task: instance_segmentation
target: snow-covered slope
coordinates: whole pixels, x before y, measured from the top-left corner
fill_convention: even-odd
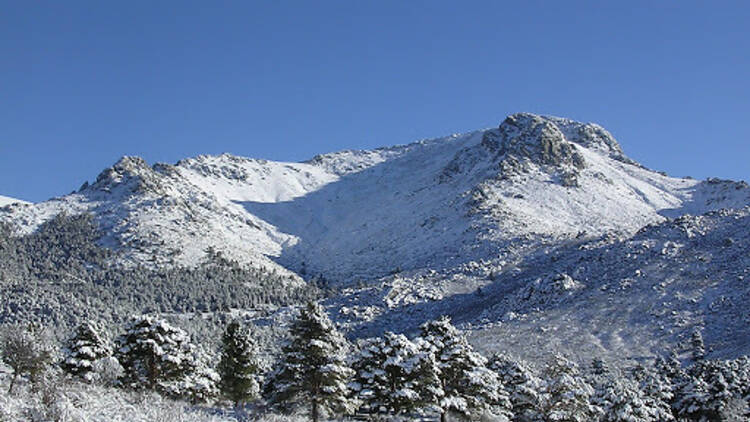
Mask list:
[[[20,203],[21,204],[27,204],[28,202],[21,200],[5,196],[0,195],[0,207],[3,207],[7,205]]]
[[[378,277],[395,271],[425,268],[441,270],[475,262],[512,263],[533,250],[565,240],[608,233],[631,234],[646,225],[685,213],[698,214],[719,208],[742,207],[750,202],[750,190],[746,184],[713,180],[675,179],[644,168],[626,157],[617,142],[601,126],[529,114],[511,115],[497,128],[370,151],[349,151],[320,155],[304,163],[287,163],[248,159],[230,155],[200,156],[171,164],[148,165],[141,159],[127,156],[100,174],[96,181],[75,193],[40,203],[0,210],[0,217],[30,231],[57,213],[92,212],[106,235],[102,242],[122,252],[119,258],[127,262],[191,265],[201,260],[209,247],[243,263],[291,270],[311,277],[319,275],[343,283]]]
[[[330,306],[344,324],[361,336],[375,335],[387,330],[398,332],[414,331],[421,323],[448,314],[456,323],[470,330],[475,344],[489,354],[500,351],[507,351],[535,361],[560,351],[585,363],[593,356],[609,355],[612,359],[638,358],[671,349],[688,353],[690,335],[697,330],[701,332],[713,357],[736,357],[750,352],[750,315],[747,311],[750,301],[750,206],[741,209],[713,211],[699,216],[687,215],[647,226],[632,235],[619,238],[607,235],[569,240],[528,254],[511,266],[502,267],[489,263],[462,266],[442,273],[431,271],[406,272],[382,279],[381,284],[355,289],[345,289],[340,296],[329,299]]]

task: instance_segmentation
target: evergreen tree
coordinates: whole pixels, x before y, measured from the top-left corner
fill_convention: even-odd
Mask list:
[[[238,321],[232,321],[227,327],[222,337],[222,347],[218,370],[220,377],[220,388],[223,395],[237,406],[256,397],[260,389],[260,377],[261,365],[257,357],[257,347],[248,330],[243,328]]]
[[[560,355],[556,355],[551,363],[546,367],[545,372],[547,379],[546,393],[547,395],[544,410],[546,420],[558,422],[588,422],[596,419],[602,411],[592,404],[591,400],[594,390],[582,377],[576,364],[566,359]]]
[[[353,391],[364,404],[362,408],[368,413],[399,414],[407,413],[430,403],[434,402],[434,394],[430,393],[429,386],[438,387],[437,368],[433,356],[423,351],[414,343],[401,334],[386,332],[384,336],[366,340],[363,344],[354,365],[355,377],[351,385]]]
[[[147,316],[132,319],[125,332],[117,340],[117,346],[116,357],[122,366],[124,371],[121,381],[124,386],[136,389],[145,389],[163,392],[173,395],[177,393],[176,384],[181,383],[184,379],[194,368],[194,348],[186,332],[167,323],[166,321]]]
[[[218,373],[213,370],[209,362],[213,361],[212,356],[205,351],[201,346],[193,348],[191,359],[186,360],[184,375],[168,381],[163,382],[161,386],[164,393],[170,397],[184,399],[194,403],[204,403],[216,398],[219,393],[219,387],[220,377]]]
[[[713,416],[713,410],[708,402],[708,393],[709,387],[706,382],[699,378],[685,375],[675,389],[675,398],[673,404],[673,412],[680,421],[710,421]]]
[[[658,356],[654,362],[654,366],[658,373],[666,379],[672,384],[677,383],[685,374],[680,360],[677,353],[673,349],[666,357],[662,356]]]
[[[496,354],[489,359],[488,367],[496,372],[499,376],[508,393],[512,405],[513,417],[513,422],[543,422],[543,416],[541,412],[543,400],[542,394],[543,384],[542,380],[536,376],[525,362],[513,359],[507,355],[501,354]]]
[[[697,329],[692,333],[690,341],[692,357],[693,361],[697,362],[705,359],[706,351],[704,341],[701,332]]]
[[[599,387],[594,401],[598,407],[602,410],[601,422],[661,422],[665,420],[659,418],[659,409],[651,408],[648,403],[638,385],[634,382],[626,378],[611,376],[606,382]]]
[[[632,375],[643,393],[643,399],[646,407],[653,409],[653,413],[657,421],[664,422],[671,422],[675,420],[670,404],[674,397],[672,384],[670,379],[658,372],[655,368],[638,363],[632,370]]]
[[[493,411],[503,417],[508,418],[512,417],[510,400],[497,374],[486,367],[487,360],[473,349],[464,335],[452,325],[448,317],[443,317],[437,320],[425,323],[421,327],[421,336],[425,346],[435,357],[439,370],[440,385],[443,395],[437,404],[441,413],[441,421],[446,422],[449,412],[454,412],[467,416],[488,411]]]
[[[88,382],[93,381],[95,377],[94,367],[96,362],[100,359],[110,356],[112,352],[111,346],[104,336],[102,327],[96,323],[89,321],[83,323],[77,327],[74,334],[69,340],[64,351],[65,356],[61,366],[64,371],[72,375],[80,377]]]
[[[747,387],[737,375],[736,368],[731,361],[707,360],[702,360],[690,367],[682,381],[677,387],[674,409],[678,416],[683,419],[693,421],[719,421],[742,420],[747,417],[747,406],[744,402],[743,394]]]
[[[348,343],[337,330],[321,305],[310,301],[301,311],[290,327],[291,342],[283,347],[281,361],[266,385],[265,392],[271,403],[286,409],[302,402],[309,403],[312,421],[318,422],[323,414],[345,413],[351,410],[351,405],[349,400],[347,383],[353,372],[347,365],[345,360]]]
[[[611,370],[608,364],[601,358],[597,357],[592,360],[591,369],[591,373],[596,377],[609,377]]]
[[[743,386],[740,390],[740,395],[746,398],[750,406],[750,357],[744,356],[729,362],[732,368],[734,376],[732,377],[734,385]]]

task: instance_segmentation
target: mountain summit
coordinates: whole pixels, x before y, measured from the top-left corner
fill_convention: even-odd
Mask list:
[[[616,140],[600,125],[520,112],[509,116],[496,128],[368,151],[345,151],[321,155],[303,163],[283,163],[224,155],[189,158],[172,165],[158,163],[151,167],[139,157],[124,157],[77,192],[36,204],[1,209],[0,217],[28,233],[58,213],[92,213],[104,236],[100,242],[118,252],[115,256],[120,262],[153,265],[196,265],[211,249],[241,263],[315,276],[345,284],[356,280],[377,278],[397,270],[428,268],[443,269],[478,261],[510,262],[529,251],[569,239],[607,234],[628,236],[646,225],[688,213],[699,214],[718,209],[742,207],[750,203],[750,190],[746,185],[727,181],[701,181],[673,178],[647,169],[627,157]]]

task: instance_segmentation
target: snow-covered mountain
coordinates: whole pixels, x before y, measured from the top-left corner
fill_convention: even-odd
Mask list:
[[[74,193],[39,203],[2,209],[0,218],[15,222],[27,233],[57,213],[92,213],[105,235],[103,244],[121,252],[118,259],[128,262],[194,265],[210,247],[239,262],[327,278],[342,283],[375,278],[399,270],[452,268],[474,261],[512,262],[532,250],[564,240],[604,234],[632,234],[643,226],[687,213],[698,214],[717,209],[742,207],[750,202],[750,191],[746,184],[719,180],[700,181],[674,178],[646,169],[627,157],[612,136],[598,125],[529,114],[517,114],[507,117],[499,127],[370,151],[349,151],[320,155],[304,163],[271,162],[228,155],[195,157],[172,164],[149,165],[138,157],[125,157]]]
[[[477,345],[491,351],[503,348],[529,356],[563,350],[584,356],[612,353],[633,357],[680,344],[692,330],[701,329],[716,355],[731,356],[749,352],[747,309],[750,304],[750,262],[746,252],[750,246],[750,188],[743,182],[674,178],[646,168],[627,157],[615,139],[600,125],[524,113],[508,116],[499,127],[369,151],[345,151],[317,156],[303,163],[272,162],[228,155],[195,157],[175,163],[149,165],[138,157],[125,157],[76,192],[36,204],[19,203],[0,208],[0,220],[14,224],[20,234],[30,233],[56,215],[90,213],[103,236],[100,243],[116,253],[105,255],[117,263],[161,267],[174,265],[195,266],[218,255],[279,274],[284,280],[325,278],[338,292],[325,300],[338,322],[356,337],[388,331],[409,332],[423,322],[447,313],[471,332]],[[268,316],[267,325],[283,326],[290,310],[281,308]]]
[[[21,200],[1,195],[0,196],[0,207],[3,207],[11,204],[15,204],[19,203],[24,204],[28,204],[28,202]]]

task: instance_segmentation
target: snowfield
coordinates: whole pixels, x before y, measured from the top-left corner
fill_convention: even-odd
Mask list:
[[[28,204],[28,202],[26,201],[21,200],[5,196],[0,195],[0,207],[4,207],[8,205],[15,204]]]

